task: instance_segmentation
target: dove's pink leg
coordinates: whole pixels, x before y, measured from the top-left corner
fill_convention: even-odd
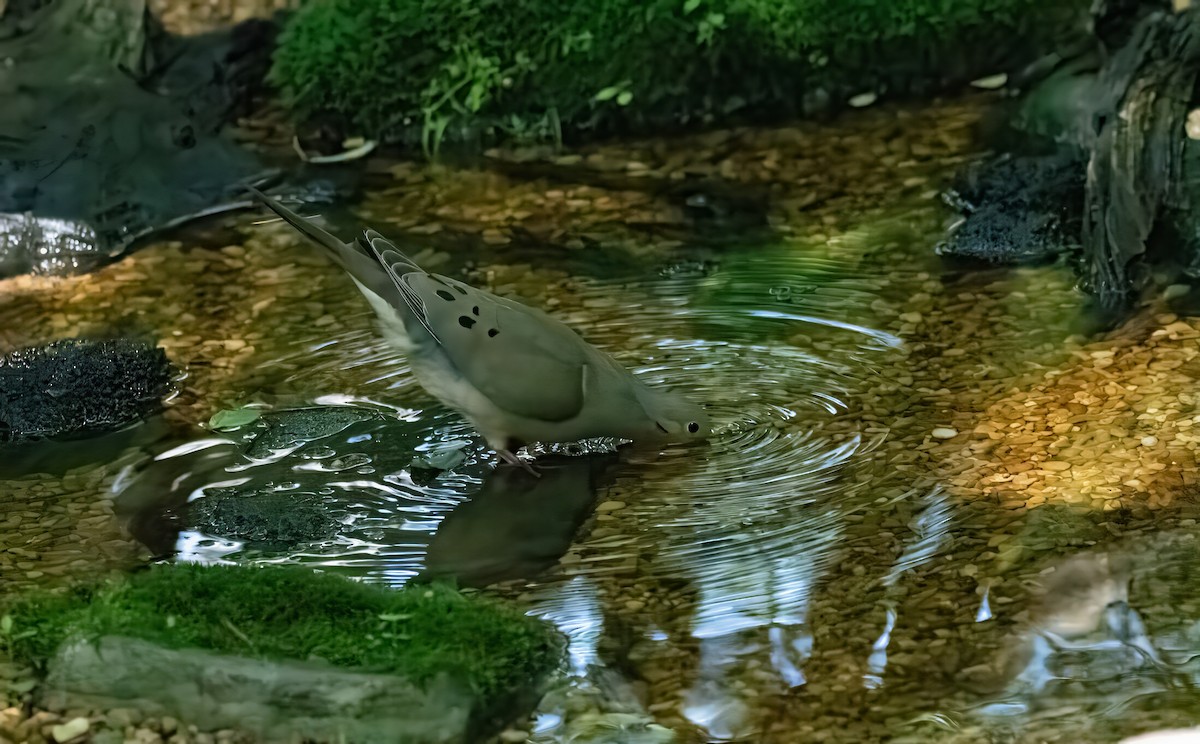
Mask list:
[[[528,463],[520,458],[508,449],[499,448],[497,452],[503,461],[508,464],[520,467],[535,477],[541,477],[541,474]]]

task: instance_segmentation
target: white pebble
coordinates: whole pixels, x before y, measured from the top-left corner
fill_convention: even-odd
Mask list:
[[[1143,446],[1150,447],[1156,445],[1158,441],[1157,437],[1150,435],[1141,438],[1141,443]]]
[[[877,99],[877,94],[873,92],[865,92],[849,99],[848,103],[851,107],[860,108],[868,106],[874,103]]]
[[[952,428],[946,427],[939,427],[932,430],[931,434],[934,438],[941,439],[950,439],[958,435],[958,431]]]
[[[1004,86],[1009,81],[1006,73],[998,74],[978,79],[971,82],[970,85],[979,89],[992,90],[998,89]]]

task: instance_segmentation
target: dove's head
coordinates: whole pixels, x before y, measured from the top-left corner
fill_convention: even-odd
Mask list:
[[[649,436],[666,438],[675,441],[683,441],[695,439],[704,439],[711,434],[711,426],[709,417],[701,406],[679,395],[664,391],[655,391],[643,399],[643,405],[652,422]]]

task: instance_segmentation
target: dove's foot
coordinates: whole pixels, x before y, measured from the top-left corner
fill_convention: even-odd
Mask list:
[[[502,460],[506,463],[523,469],[532,476],[541,478],[541,475],[534,467],[514,453],[506,449],[499,449],[497,451]]]

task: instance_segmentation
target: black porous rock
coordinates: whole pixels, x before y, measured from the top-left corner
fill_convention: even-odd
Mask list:
[[[963,216],[937,250],[938,254],[998,264],[1011,265],[1045,262],[1079,246],[1086,177],[1085,162],[1071,154],[1027,156],[1005,155],[967,170],[943,198]]]
[[[322,506],[320,497],[313,493],[283,492],[266,489],[244,493],[236,488],[208,489],[203,498],[197,499],[188,505],[188,514],[191,527],[206,534],[243,541],[248,548],[267,551],[281,551],[333,536],[337,531],[338,523]]]
[[[65,339],[42,346],[16,350],[0,358],[0,442],[17,442],[51,438],[77,437],[115,430],[139,420],[158,410],[172,383],[172,369],[163,350],[143,341],[118,337],[114,339]]]

